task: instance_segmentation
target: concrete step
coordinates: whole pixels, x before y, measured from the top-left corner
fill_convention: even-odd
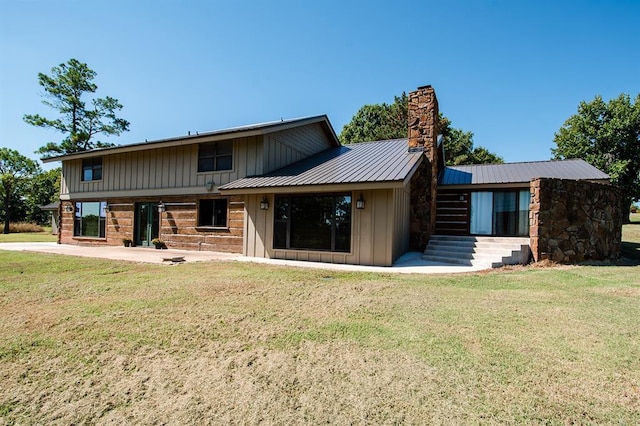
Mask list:
[[[426,260],[456,264],[498,267],[509,264],[520,264],[528,262],[530,253],[529,238],[491,237],[461,236],[433,235],[422,257]]]
[[[505,251],[512,250],[516,250],[520,249],[522,245],[527,245],[529,244],[506,243],[494,243],[482,242],[472,243],[466,242],[462,243],[458,242],[430,241],[428,245],[429,246],[435,249],[449,250],[454,251],[470,251],[493,250],[501,250]]]

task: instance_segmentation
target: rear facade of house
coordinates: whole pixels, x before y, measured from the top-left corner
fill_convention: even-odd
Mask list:
[[[241,253],[247,256],[368,265],[389,266],[407,250],[423,250],[432,234],[519,236],[535,238],[539,253],[550,254],[545,225],[540,226],[534,181],[539,178],[562,179],[606,183],[609,177],[583,162],[544,162],[509,165],[444,167],[444,148],[437,140],[438,104],[432,87],[424,86],[409,95],[408,138],[341,146],[326,115],[253,125],[200,134],[77,153],[45,160],[62,162],[62,184],[59,211],[59,243],[87,245],[119,245],[127,238],[136,246],[151,246],[154,239],[160,239],[170,248]],[[542,227],[544,238],[538,238]]]

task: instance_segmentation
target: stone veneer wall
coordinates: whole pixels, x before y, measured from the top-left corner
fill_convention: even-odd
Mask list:
[[[432,86],[423,86],[408,94],[408,149],[412,151],[417,150],[423,151],[426,158],[411,179],[410,204],[411,208],[410,217],[410,249],[421,251],[425,249],[428,240],[435,229],[438,162],[437,138],[438,134],[438,101]]]
[[[617,188],[609,185],[584,181],[542,178],[531,181],[530,188],[532,198],[530,208],[530,243],[534,261],[549,260],[561,263],[570,264],[590,260],[615,260],[620,256],[621,233],[623,214],[621,193]]]
[[[197,203],[200,198],[193,196],[185,197],[163,197],[162,201],[166,206],[166,210],[162,215],[159,238],[163,240],[169,248],[174,248],[192,250],[203,250],[242,253],[244,228],[244,199],[240,196],[234,196],[228,197],[228,229],[214,229],[202,227],[197,227]],[[74,237],[73,232],[74,212],[65,212],[64,206],[74,206],[74,202],[66,201],[61,202],[61,219],[59,242],[66,244],[85,245],[122,245],[122,238],[128,238],[134,240],[134,226],[135,202],[151,202],[158,203],[160,199],[130,198],[106,199],[111,207],[106,216],[106,239],[79,237]]]
[[[410,186],[410,236],[409,245],[411,250],[421,252],[425,250],[429,239],[435,230],[435,224],[431,225],[435,220],[435,214],[432,210],[432,206],[435,206],[436,198],[435,192],[431,190],[433,179],[431,175],[431,164],[426,158],[422,163],[411,179]]]

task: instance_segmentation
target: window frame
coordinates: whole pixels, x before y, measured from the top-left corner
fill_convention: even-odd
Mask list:
[[[198,200],[196,229],[229,229],[229,198],[210,198]],[[203,207],[203,203],[211,203],[211,207],[206,209],[211,211],[211,224],[203,224],[202,219],[206,211]],[[216,211],[220,210],[224,210],[224,224],[216,224]],[[217,209],[216,204],[224,202],[224,209]]]
[[[106,239],[106,211],[107,201],[75,201],[74,206],[73,237],[76,238],[99,239]],[[82,212],[89,209],[89,204],[98,204],[97,229],[97,235],[87,235],[86,233],[88,224],[86,218],[92,215],[88,214],[86,215]]]
[[[103,177],[103,157],[94,157],[82,159],[81,168],[81,182],[87,182],[100,181]],[[90,172],[90,178],[85,178],[85,173]]]
[[[223,141],[201,143],[198,145],[197,164],[197,173],[219,172],[232,171],[233,169],[234,147],[233,140],[229,140]],[[220,164],[228,157],[229,164],[228,167]],[[210,161],[211,165],[204,166],[203,162]],[[208,148],[211,151],[207,151]]]
[[[272,249],[279,250],[316,251],[320,252],[343,253],[347,254],[352,253],[353,217],[353,212],[354,206],[352,193],[330,193],[322,194],[298,194],[276,195],[274,202],[275,206],[273,226],[273,234]],[[325,238],[330,237],[330,247],[326,248],[322,248],[310,246],[299,246],[293,241],[300,237],[292,235],[292,225],[301,220],[293,217],[292,212],[295,200],[304,198],[309,199],[331,199],[330,235],[324,235]],[[338,213],[338,198],[348,198],[348,211],[346,211],[349,220],[337,221]],[[346,239],[340,241],[338,230],[339,225],[348,229],[348,234]],[[286,210],[284,218],[279,214],[284,210]],[[278,236],[284,231],[284,241],[282,241],[282,236]],[[280,203],[287,204],[284,208]],[[345,244],[344,246],[340,247],[340,243]],[[327,232],[322,230],[320,228],[319,232]],[[325,217],[324,222],[328,219]]]

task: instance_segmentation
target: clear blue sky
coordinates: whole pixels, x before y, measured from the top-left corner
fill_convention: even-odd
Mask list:
[[[512,162],[550,159],[554,134],[582,100],[592,100],[598,93],[608,100],[623,92],[634,95],[640,92],[640,1],[514,1],[510,0],[418,1],[177,1],[0,0],[0,146],[16,149],[30,157],[39,158],[32,152],[49,141],[61,141],[62,135],[23,123],[22,115],[39,113],[53,119],[56,113],[42,104],[36,75],[74,57],[97,72],[98,96],[113,96],[125,106],[120,115],[131,122],[130,132],[104,140],[126,144],[247,124],[327,113],[337,134],[363,104],[393,102],[393,96],[429,83],[435,87],[441,110],[457,127],[474,132],[474,141]]]

